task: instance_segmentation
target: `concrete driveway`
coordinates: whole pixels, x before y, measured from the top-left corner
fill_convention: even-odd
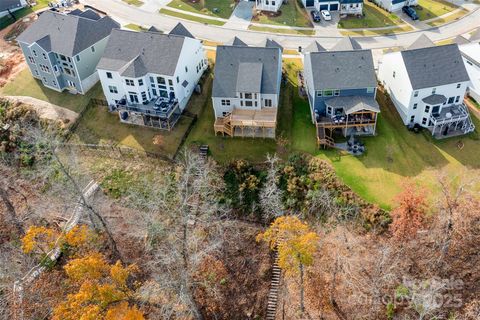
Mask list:
[[[228,21],[224,26],[228,28],[236,28],[240,29],[247,30],[253,17],[253,13],[254,3],[253,1],[240,1],[234,10],[231,16]]]

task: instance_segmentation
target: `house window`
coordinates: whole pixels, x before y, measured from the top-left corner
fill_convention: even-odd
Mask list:
[[[43,59],[45,59],[46,61],[47,57],[45,53],[42,53]]]
[[[252,97],[252,93],[245,93],[244,97],[245,95],[245,99],[252,99],[253,95]]]
[[[418,103],[414,103],[413,108],[413,110],[416,110],[418,106]]]
[[[270,107],[274,106],[272,104],[272,99],[265,99],[264,102],[265,107]]]
[[[71,58],[69,57],[67,57],[68,62],[72,62]]]
[[[427,118],[424,117],[422,120],[422,125],[425,125],[427,122]]]
[[[334,90],[334,96],[339,96],[340,94],[340,90]]]
[[[147,100],[147,96],[146,92],[141,92],[142,100],[144,102],[148,101]]]
[[[224,106],[230,106],[231,103],[230,100],[221,100],[221,105]]]
[[[144,82],[143,84],[143,79],[139,79],[138,82],[139,86],[143,86]]]
[[[161,77],[157,77],[157,83],[160,84],[165,85],[166,81],[165,83],[165,78]]]
[[[35,50],[32,51],[34,56],[37,57],[37,54]]]
[[[57,65],[55,65],[53,66],[54,72],[58,72],[59,70]]]
[[[64,61],[66,61],[66,57],[64,55],[60,55],[60,59]]]
[[[39,73],[38,70],[35,69],[35,73],[38,77]]]
[[[471,65],[472,67],[473,65],[473,63],[471,61],[467,60],[466,59],[467,64]]]
[[[433,88],[432,90],[432,94],[435,94],[436,92],[436,88]]]
[[[50,73],[49,67],[41,64],[39,65],[41,70],[46,73]]]
[[[79,62],[80,61],[80,57],[78,54],[76,57],[76,61]]]
[[[188,69],[186,65],[185,68],[185,72],[188,73]]]
[[[173,86],[173,81],[170,79],[168,79],[168,82],[169,86]]]
[[[322,97],[323,96],[323,92],[321,91],[317,91],[317,97]]]
[[[393,70],[393,76],[392,74],[393,78],[395,78],[396,74],[395,70],[394,72]]]
[[[430,106],[428,105],[426,106],[425,107],[425,113],[429,113],[430,109]]]
[[[168,97],[168,92],[164,90],[160,90],[159,93],[160,91],[160,96],[166,98]]]
[[[35,59],[33,57],[29,56],[28,55],[29,62],[33,64],[35,64]]]
[[[112,79],[113,77],[112,78],[112,73],[110,72],[106,72],[106,75],[108,79]]]
[[[415,91],[414,93],[414,97],[418,97],[419,91]]]
[[[455,99],[455,103],[458,103],[460,100],[460,96],[457,96]]]
[[[48,83],[46,78],[44,76],[43,79],[42,78],[43,83],[47,84]]]
[[[55,80],[53,80],[53,85],[56,86],[57,86],[57,84]]]
[[[452,104],[454,102],[455,98],[456,97],[449,97],[448,102],[448,104]]]
[[[461,86],[460,82],[458,85],[457,83],[457,88],[458,90]]]
[[[328,114],[332,114],[332,107],[328,106],[327,107],[327,112]]]
[[[415,118],[415,117],[413,114],[410,119],[410,122],[414,122]]]
[[[153,96],[157,96],[157,92],[156,89],[152,89],[152,92]]]
[[[118,92],[118,90],[116,86],[109,86],[108,89],[109,87],[109,92],[112,93],[117,94]]]
[[[134,80],[128,79],[125,80],[127,86],[134,86]]]
[[[253,102],[248,100],[245,101],[245,106],[248,107],[252,107],[253,106]]]
[[[333,96],[333,92],[334,94],[333,90],[323,90],[323,95],[327,97]]]
[[[92,53],[96,52],[95,51],[95,47],[93,45],[91,48]]]
[[[376,88],[367,88],[367,93],[373,93],[375,89]]]
[[[132,103],[139,103],[139,99],[138,98],[137,93],[133,92],[129,92],[129,98]]]
[[[176,80],[176,82],[179,83],[179,77],[177,75]]]

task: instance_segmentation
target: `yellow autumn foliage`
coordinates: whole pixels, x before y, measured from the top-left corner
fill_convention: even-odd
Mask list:
[[[105,259],[103,255],[99,253],[90,253],[84,257],[76,259],[71,260],[64,268],[66,272],[68,277],[72,280],[77,282],[81,281],[90,280],[97,280],[103,277],[107,274],[109,270],[109,266]]]
[[[279,261],[279,266],[284,270],[287,275],[297,274],[299,270],[300,265],[308,266],[313,264],[313,257],[317,249],[317,245],[319,238],[315,232],[311,231],[308,225],[295,216],[283,216],[276,219],[264,233],[260,233],[257,237],[257,241],[263,241],[267,243],[272,250],[277,246]]]
[[[59,236],[59,234],[56,230],[42,226],[30,226],[25,235],[22,239],[22,249],[24,253],[31,253],[37,250],[46,253],[54,247],[57,240]]]
[[[65,234],[64,239],[65,243],[69,245],[74,247],[78,247],[84,245],[87,241],[90,236],[91,238],[91,232],[86,225],[77,226],[79,225],[73,227],[70,231]]]
[[[143,312],[140,312],[136,306],[134,306],[130,307],[127,302],[124,301],[110,308],[107,312],[105,318],[105,320],[143,320],[145,319],[142,313]]]

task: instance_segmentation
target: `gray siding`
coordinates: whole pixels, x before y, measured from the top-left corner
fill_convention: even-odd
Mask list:
[[[373,92],[369,93],[367,88],[363,88],[361,89],[348,89],[340,90],[340,95],[338,95],[342,97],[349,96],[364,96],[375,97],[376,87]],[[325,115],[326,113],[326,106],[324,101],[335,97],[317,97],[315,92],[315,97],[313,97],[314,101],[314,108],[318,111],[320,115]]]

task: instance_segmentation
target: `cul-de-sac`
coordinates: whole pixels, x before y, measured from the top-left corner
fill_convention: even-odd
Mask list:
[[[480,0],[0,0],[0,320],[461,320],[480,320]]]

